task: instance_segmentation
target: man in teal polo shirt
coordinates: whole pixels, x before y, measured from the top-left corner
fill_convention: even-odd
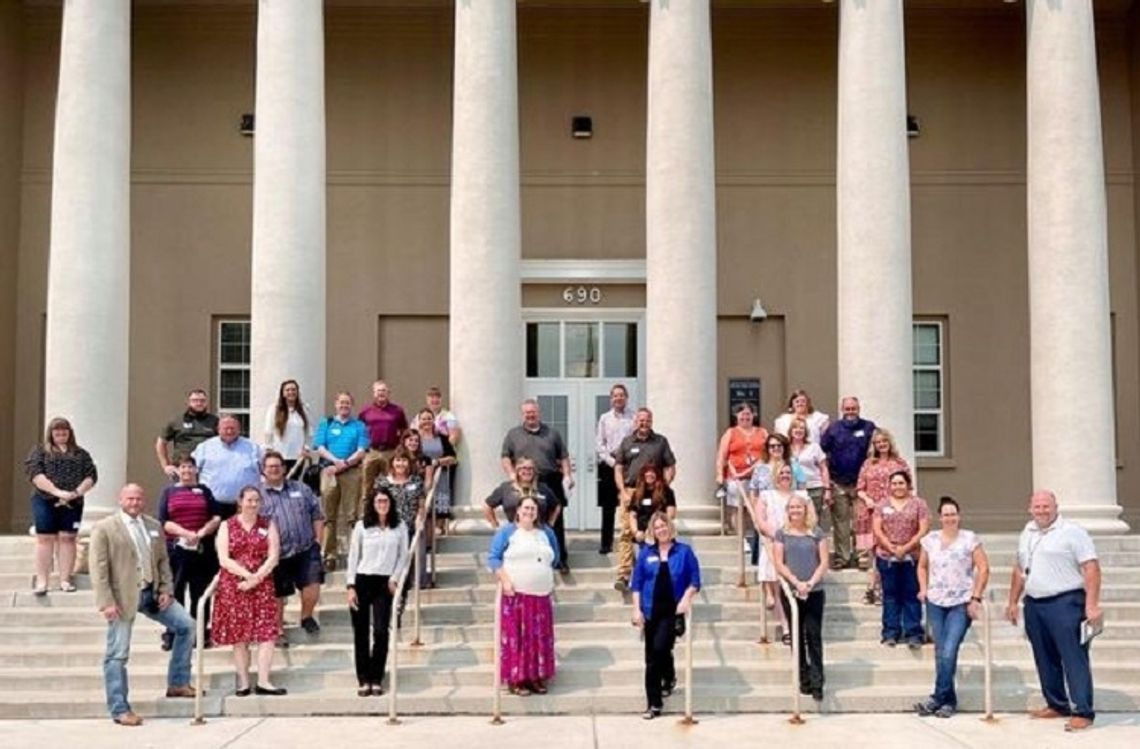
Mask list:
[[[321,458],[323,469],[321,473],[321,497],[326,519],[321,546],[326,571],[335,570],[338,541],[337,530],[342,502],[346,505],[347,528],[351,528],[359,516],[359,500],[361,489],[361,464],[369,446],[368,432],[363,422],[352,417],[353,397],[349,392],[339,392],[335,400],[335,414],[323,419],[318,428],[313,444]]]

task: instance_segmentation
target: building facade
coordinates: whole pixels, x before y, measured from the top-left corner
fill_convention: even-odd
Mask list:
[[[592,427],[612,383],[624,382],[676,447],[681,504],[711,504],[715,444],[734,396],[757,401],[769,425],[798,386],[834,416],[840,394],[860,395],[866,415],[894,432],[918,471],[923,496],[956,495],[980,529],[1015,529],[1033,486],[1056,489],[1066,513],[1101,531],[1120,531],[1140,513],[1140,333],[1136,167],[1140,154],[1140,13],[1130,0],[839,0],[259,0],[0,0],[0,483],[11,488],[0,522],[18,530],[29,518],[21,460],[50,415],[68,415],[102,473],[88,507],[98,515],[127,477],[155,489],[161,484],[152,441],[192,387],[206,386],[216,407],[246,413],[255,437],[280,380],[296,377],[311,408],[327,412],[332,393],[350,389],[362,404],[375,377],[387,379],[399,404],[418,409],[427,385],[441,385],[465,427],[461,503],[478,502],[499,479],[498,448],[523,396],[535,396],[568,439],[579,479],[571,525],[594,524]]]

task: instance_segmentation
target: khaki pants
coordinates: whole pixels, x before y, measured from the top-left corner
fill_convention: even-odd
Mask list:
[[[857,496],[855,486],[835,483],[832,488],[833,502],[831,509],[831,519],[833,539],[832,553],[846,564],[850,560],[853,552],[853,530],[852,525],[854,510],[854,503],[860,501]]]
[[[396,450],[381,450],[369,449],[362,462],[363,476],[360,485],[358,514],[371,499],[371,493],[376,479],[381,475],[387,473],[390,460]]]
[[[362,470],[358,465],[333,476],[326,472],[321,473],[321,497],[323,509],[326,519],[321,543],[323,557],[336,557],[338,546],[338,527],[342,514],[347,516],[345,525],[346,535],[359,517],[359,506],[358,502],[361,492],[361,478]]]
[[[627,505],[619,501],[618,517],[619,531],[617,572],[616,576],[629,582],[635,558],[635,528],[630,522]]]

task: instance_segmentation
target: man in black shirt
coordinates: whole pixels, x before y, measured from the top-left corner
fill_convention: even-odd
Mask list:
[[[202,388],[189,391],[187,398],[187,407],[184,413],[170,421],[157,439],[155,445],[155,451],[162,471],[173,481],[178,481],[178,471],[177,464],[182,457],[190,455],[200,443],[218,434],[218,416],[208,411],[208,396]]]

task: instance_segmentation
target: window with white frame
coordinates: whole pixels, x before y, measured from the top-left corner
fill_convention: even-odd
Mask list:
[[[913,323],[913,388],[914,410],[914,450],[916,455],[933,456],[942,456],[946,454],[945,437],[945,375],[944,364],[945,322],[938,320],[922,320]]]
[[[637,377],[637,323],[606,321],[551,321],[547,322],[527,322],[526,327],[526,377],[531,378],[606,378]]]
[[[241,421],[243,435],[249,436],[250,416],[250,359],[251,345],[249,320],[235,319],[218,319],[216,323],[216,387],[218,412],[234,414]]]

